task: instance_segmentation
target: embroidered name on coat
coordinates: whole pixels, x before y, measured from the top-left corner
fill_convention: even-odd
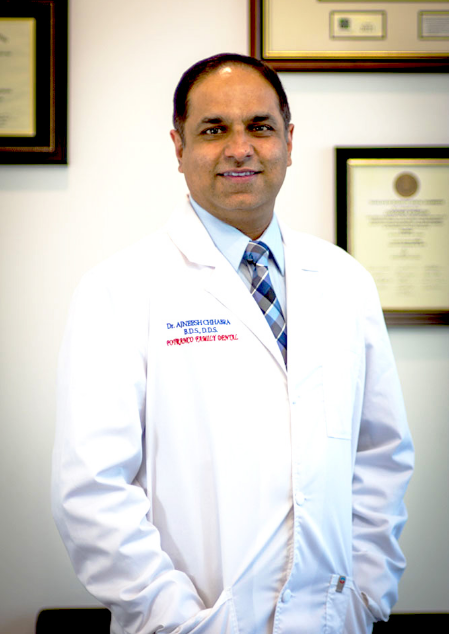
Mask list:
[[[232,325],[229,319],[220,319],[213,318],[207,319],[180,320],[175,323],[166,322],[167,330],[174,331],[181,329],[180,336],[167,340],[167,346],[176,346],[194,343],[200,343],[220,341],[234,341],[238,340],[237,334],[222,334],[218,332],[223,329],[223,327]]]

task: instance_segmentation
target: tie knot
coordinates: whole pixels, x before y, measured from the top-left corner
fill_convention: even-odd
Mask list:
[[[244,253],[243,257],[246,261],[251,262],[255,264],[259,263],[263,265],[267,266],[268,262],[269,249],[267,245],[262,242],[250,241],[249,242]]]

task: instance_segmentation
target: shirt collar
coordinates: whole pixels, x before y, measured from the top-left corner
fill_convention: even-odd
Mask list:
[[[230,263],[236,271],[238,270],[245,250],[250,238],[234,227],[217,218],[205,210],[190,196],[190,203],[205,227],[214,243],[219,250]],[[270,254],[275,262],[281,274],[284,275],[285,266],[283,242],[281,233],[276,216],[274,214],[270,224],[262,235],[259,240],[265,243],[270,249]]]

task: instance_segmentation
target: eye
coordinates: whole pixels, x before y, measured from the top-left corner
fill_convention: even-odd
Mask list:
[[[258,133],[271,132],[273,131],[273,127],[268,124],[252,124],[250,127],[250,131]]]
[[[216,127],[208,128],[201,133],[203,134],[212,136],[222,134],[225,132],[225,128],[222,126],[214,126]]]

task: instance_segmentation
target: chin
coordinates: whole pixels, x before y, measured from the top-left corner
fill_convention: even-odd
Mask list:
[[[230,211],[235,210],[239,210],[244,211],[246,210],[251,211],[263,207],[263,203],[260,201],[246,195],[236,195],[231,198],[221,202],[221,207]]]

